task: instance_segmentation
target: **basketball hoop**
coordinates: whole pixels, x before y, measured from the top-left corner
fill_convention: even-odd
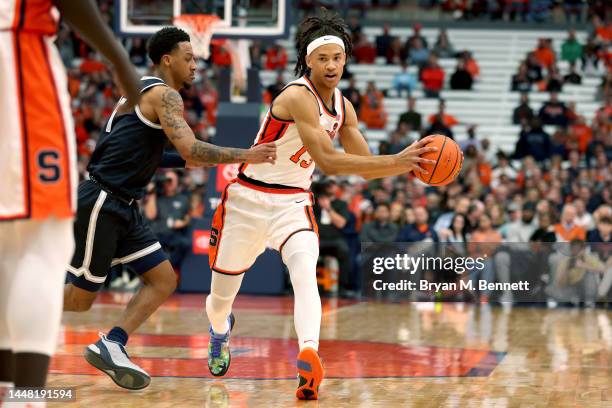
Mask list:
[[[221,21],[219,17],[215,15],[203,14],[183,14],[174,18],[174,24],[175,26],[184,30],[190,35],[191,43],[195,56],[200,57],[204,59],[208,59],[210,55],[210,44],[215,26]]]

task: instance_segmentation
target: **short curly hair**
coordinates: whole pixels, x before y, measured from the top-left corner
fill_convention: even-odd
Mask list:
[[[171,53],[177,46],[181,42],[190,41],[190,36],[186,32],[179,28],[171,26],[162,28],[158,31],[149,39],[147,49],[149,58],[155,65],[159,64],[163,55]]]
[[[344,21],[336,14],[328,11],[323,8],[318,15],[305,18],[299,25],[295,38],[295,45],[298,55],[294,73],[298,76],[302,76],[311,72],[306,63],[306,54],[308,44],[319,37],[327,35],[333,35],[342,39],[344,43],[347,62],[352,53],[352,43],[348,28]]]

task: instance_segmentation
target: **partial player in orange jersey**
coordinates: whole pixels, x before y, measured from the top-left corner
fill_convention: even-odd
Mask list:
[[[0,386],[41,387],[45,385],[50,358],[55,349],[61,317],[65,265],[69,260],[74,247],[72,226],[76,200],[77,176],[74,127],[71,115],[65,70],[54,42],[60,14],[89,44],[97,49],[113,64],[130,104],[137,103],[139,96],[139,78],[126,53],[106,26],[92,0],[71,1],[65,0],[1,0],[0,8],[0,121],[3,130],[0,139]]]
[[[231,329],[235,321],[231,309],[245,273],[267,246],[278,250],[289,271],[295,297],[294,321],[300,350],[296,361],[299,380],[296,396],[300,399],[317,399],[324,371],[318,352],[321,308],[316,279],[316,265],[319,252],[317,227],[313,212],[313,197],[309,190],[315,163],[325,174],[336,175],[356,174],[368,178],[392,176],[412,171],[426,173],[419,165],[436,163],[419,157],[423,153],[437,151],[436,147],[423,147],[433,139],[427,137],[415,143],[396,155],[373,156],[358,128],[357,116],[352,105],[337,88],[352,46],[345,22],[335,15],[325,12],[319,16],[308,17],[299,25],[295,43],[298,56],[296,73],[300,78],[288,84],[274,100],[256,137],[255,144],[270,142],[277,146],[277,159],[275,164],[242,164],[238,177],[226,187],[213,220],[210,247],[210,264],[212,271],[211,292],[206,301],[206,310],[211,323],[208,362],[210,372],[217,377],[227,373],[231,360],[229,342]],[[345,152],[337,151],[332,142],[337,137]]]

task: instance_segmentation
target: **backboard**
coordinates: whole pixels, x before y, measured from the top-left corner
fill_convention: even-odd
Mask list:
[[[253,38],[270,39],[287,38],[289,34],[289,0],[140,0],[116,0],[115,5],[115,30],[120,36],[147,35],[152,34],[164,26],[172,24],[173,18],[181,14],[215,14],[221,19],[221,23],[215,28],[214,37],[227,38]]]

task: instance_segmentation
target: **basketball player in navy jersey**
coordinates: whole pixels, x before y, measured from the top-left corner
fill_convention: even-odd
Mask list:
[[[196,66],[188,34],[175,27],[166,27],[155,33],[149,41],[148,54],[155,66],[155,76],[141,77],[141,101],[133,108],[125,108],[125,98],[120,99],[105,128],[92,155],[88,168],[90,178],[79,186],[77,218],[74,228],[76,247],[68,272],[69,283],[65,286],[64,311],[84,311],[90,308],[111,266],[121,263],[128,266],[143,278],[144,285],[132,298],[115,326],[105,335],[101,333],[99,341],[86,347],[85,356],[88,362],[110,376],[117,385],[129,389],[142,389],[150,383],[150,376],[141,368],[131,362],[125,350],[129,335],[141,325],[176,288],[176,279],[172,267],[154,234],[144,223],[136,201],[143,197],[146,187],[159,167],[175,167],[224,163],[274,163],[276,149],[272,144],[259,145],[247,150],[217,146],[197,140],[183,117],[183,102],[178,90],[190,86],[194,78]],[[176,147],[179,155],[163,152],[167,139]]]
[[[327,11],[318,16],[308,17],[299,25],[296,37],[297,64],[296,73],[300,78],[288,84],[272,103],[255,141],[256,145],[270,141],[276,144],[278,158],[275,165],[241,165],[238,177],[228,185],[214,217],[209,260],[212,272],[211,292],[206,301],[206,311],[211,323],[208,356],[209,371],[216,376],[224,376],[228,370],[231,360],[229,345],[231,331],[235,321],[231,309],[245,273],[267,246],[279,251],[288,269],[295,297],[294,322],[300,351],[297,357],[298,385],[296,396],[300,399],[317,399],[324,370],[318,354],[321,307],[316,278],[316,264],[319,253],[317,229],[312,210],[312,195],[309,190],[315,163],[325,174],[336,175],[356,174],[368,178],[388,177],[412,171],[428,174],[419,164],[432,164],[436,162],[419,157],[424,153],[436,151],[436,147],[424,147],[433,139],[427,136],[397,154],[373,156],[359,130],[357,116],[352,105],[337,88],[352,47],[351,40],[343,20]],[[338,151],[332,142],[337,137],[345,152]]]

